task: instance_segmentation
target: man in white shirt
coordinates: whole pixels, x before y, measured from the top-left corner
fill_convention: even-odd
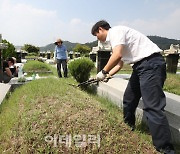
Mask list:
[[[123,108],[124,120],[134,131],[135,125],[135,112],[139,102],[140,98],[142,97],[144,105],[144,113],[146,117],[150,132],[152,136],[153,143],[157,151],[163,151],[164,153],[173,154],[175,149],[171,143],[171,136],[169,126],[164,110],[166,104],[166,100],[165,95],[163,91],[163,87],[166,76],[166,64],[160,52],[163,52],[160,48],[144,35],[137,31],[128,27],[124,26],[116,26],[111,28],[108,22],[101,20],[93,26],[91,31],[92,35],[96,36],[99,41],[104,42],[109,42],[112,48],[112,54],[109,60],[104,68],[97,74],[96,78],[99,80],[103,80],[109,75],[113,75],[117,72],[123,67],[123,63],[133,64],[133,71],[126,89],[124,94],[123,103]]]

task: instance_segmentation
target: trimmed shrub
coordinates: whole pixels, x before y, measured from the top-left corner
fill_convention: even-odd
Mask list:
[[[79,58],[74,60],[69,63],[68,67],[71,74],[76,80],[78,82],[83,82],[89,79],[91,70],[94,68],[94,63],[88,58],[82,57],[84,58]]]

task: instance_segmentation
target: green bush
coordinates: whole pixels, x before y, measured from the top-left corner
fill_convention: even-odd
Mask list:
[[[76,80],[78,82],[83,82],[89,79],[91,70],[94,68],[94,63],[88,58],[82,57],[84,58],[79,58],[74,60],[69,63],[68,67],[71,74]]]

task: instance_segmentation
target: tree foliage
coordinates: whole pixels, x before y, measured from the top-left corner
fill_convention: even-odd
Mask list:
[[[90,48],[98,46],[98,41],[96,39],[96,41],[85,43],[85,45],[90,47]]]
[[[38,53],[40,49],[38,49],[40,48],[29,44],[24,44],[23,50],[27,51],[29,53]]]
[[[3,50],[2,55],[3,59],[5,59],[9,57],[16,57],[16,53],[14,45],[9,42],[6,40],[2,40],[2,43],[7,43],[7,48]]]
[[[85,45],[77,44],[73,49],[74,52],[80,52],[80,54],[84,54],[84,55],[89,53],[91,51],[90,47],[89,47]]]

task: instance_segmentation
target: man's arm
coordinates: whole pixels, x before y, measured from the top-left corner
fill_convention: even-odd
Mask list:
[[[109,74],[107,74],[106,78],[102,81],[107,82],[108,82],[111,77],[115,74],[122,68],[124,63],[122,63],[124,62],[120,60],[120,62],[113,68],[109,71]]]
[[[120,60],[118,64],[113,68],[109,71],[109,76],[112,76],[118,72],[123,66],[123,61]]]
[[[11,70],[9,68],[5,68],[6,73],[9,77],[13,77],[12,74]]]
[[[121,60],[122,56],[122,52],[124,47],[123,45],[117,45],[117,46],[113,48],[113,51],[111,56],[103,70],[107,72],[108,72],[117,65],[118,65],[118,64]]]
[[[120,68],[121,67],[117,65],[121,62],[122,53],[124,46],[122,45],[117,45],[117,46],[113,48],[113,52],[109,60],[108,61],[108,62],[105,67],[104,67],[102,71],[101,71],[96,75],[96,79],[99,80],[103,80],[108,76],[110,75],[107,75],[111,69],[113,71],[110,73],[115,74]]]

